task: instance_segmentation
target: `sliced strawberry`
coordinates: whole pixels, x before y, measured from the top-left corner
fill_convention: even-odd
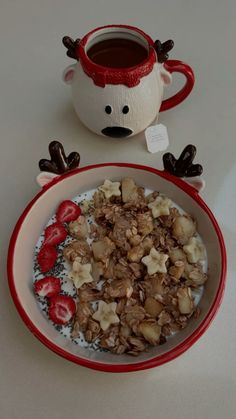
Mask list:
[[[60,243],[66,239],[67,233],[67,232],[63,225],[57,222],[55,223],[50,225],[45,229],[45,233],[44,246],[45,244],[54,246]]]
[[[37,258],[40,268],[43,273],[47,272],[52,269],[56,261],[57,257],[57,250],[52,246],[48,245],[44,245],[40,250],[38,254]]]
[[[48,311],[49,317],[54,323],[59,324],[65,324],[69,322],[75,313],[76,311],[76,304],[72,297],[68,296],[60,295],[52,297],[49,301],[49,309]]]
[[[50,276],[49,277],[45,277],[39,280],[34,283],[34,292],[38,295],[42,297],[51,297],[56,295],[60,293],[61,289],[61,286],[60,279],[56,277]]]
[[[57,221],[62,222],[60,223],[73,221],[77,219],[81,213],[81,210],[79,206],[73,202],[69,200],[64,200],[59,206],[57,210],[56,215]]]

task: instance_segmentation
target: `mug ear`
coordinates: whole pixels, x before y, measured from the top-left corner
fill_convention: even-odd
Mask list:
[[[63,80],[66,84],[70,84],[72,83],[75,71],[75,64],[69,66],[64,70],[63,75]]]
[[[160,69],[160,74],[162,82],[163,80],[164,85],[168,85],[171,84],[172,80],[172,76],[171,73],[166,70],[163,65],[162,65]]]

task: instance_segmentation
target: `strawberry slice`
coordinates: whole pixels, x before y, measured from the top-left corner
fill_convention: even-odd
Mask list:
[[[60,279],[56,277],[50,276],[49,277],[45,277],[39,280],[34,283],[34,292],[41,297],[51,297],[56,295],[60,293],[61,289],[61,286]]]
[[[52,246],[48,245],[44,245],[40,250],[37,256],[37,258],[40,268],[43,273],[47,272],[52,269],[56,261],[57,257],[57,250]]]
[[[60,295],[52,297],[49,301],[49,309],[48,311],[49,317],[54,323],[59,324],[65,324],[69,322],[75,313],[76,311],[76,304],[72,297],[68,296]]]
[[[45,229],[45,233],[44,246],[45,244],[49,245],[54,246],[60,243],[65,240],[67,236],[67,232],[63,225],[57,222],[55,223],[50,225]]]
[[[64,200],[59,206],[57,210],[56,215],[57,221],[59,221],[61,223],[73,221],[77,219],[81,213],[81,210],[79,206],[73,202],[69,200]]]

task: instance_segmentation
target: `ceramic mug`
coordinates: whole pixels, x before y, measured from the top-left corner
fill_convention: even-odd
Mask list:
[[[67,55],[77,60],[76,64],[71,65],[65,69],[63,76],[64,81],[71,85],[74,108],[80,119],[88,128],[97,134],[117,138],[133,136],[146,129],[158,116],[159,111],[167,110],[182,102],[190,93],[194,84],[194,75],[190,66],[178,60],[166,60],[168,56],[165,50],[166,45],[168,50],[172,48],[169,41],[162,44],[158,41],[154,42],[148,35],[138,28],[125,25],[109,25],[92,30],[80,40],[73,41],[70,37],[63,37],[64,44],[68,49]],[[185,85],[180,91],[170,98],[163,100],[164,86],[171,84],[173,71],[183,74],[186,79]]]

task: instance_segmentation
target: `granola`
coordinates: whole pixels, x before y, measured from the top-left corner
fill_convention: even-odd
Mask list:
[[[204,269],[206,250],[197,232],[197,221],[188,214],[183,214],[168,197],[157,191],[148,194],[129,177],[113,182],[108,179],[94,192],[92,199],[83,202],[82,214],[66,226],[70,239],[63,247],[63,256],[68,266],[67,279],[73,286],[76,293],[77,309],[72,320],[71,338],[75,339],[81,335],[90,345],[95,343],[103,350],[108,350],[115,354],[129,354],[135,356],[153,346],[165,344],[168,337],[186,327],[190,320],[194,321],[200,314],[200,310],[195,299],[195,292],[202,289],[208,277]],[[92,216],[92,222],[87,219]]]

